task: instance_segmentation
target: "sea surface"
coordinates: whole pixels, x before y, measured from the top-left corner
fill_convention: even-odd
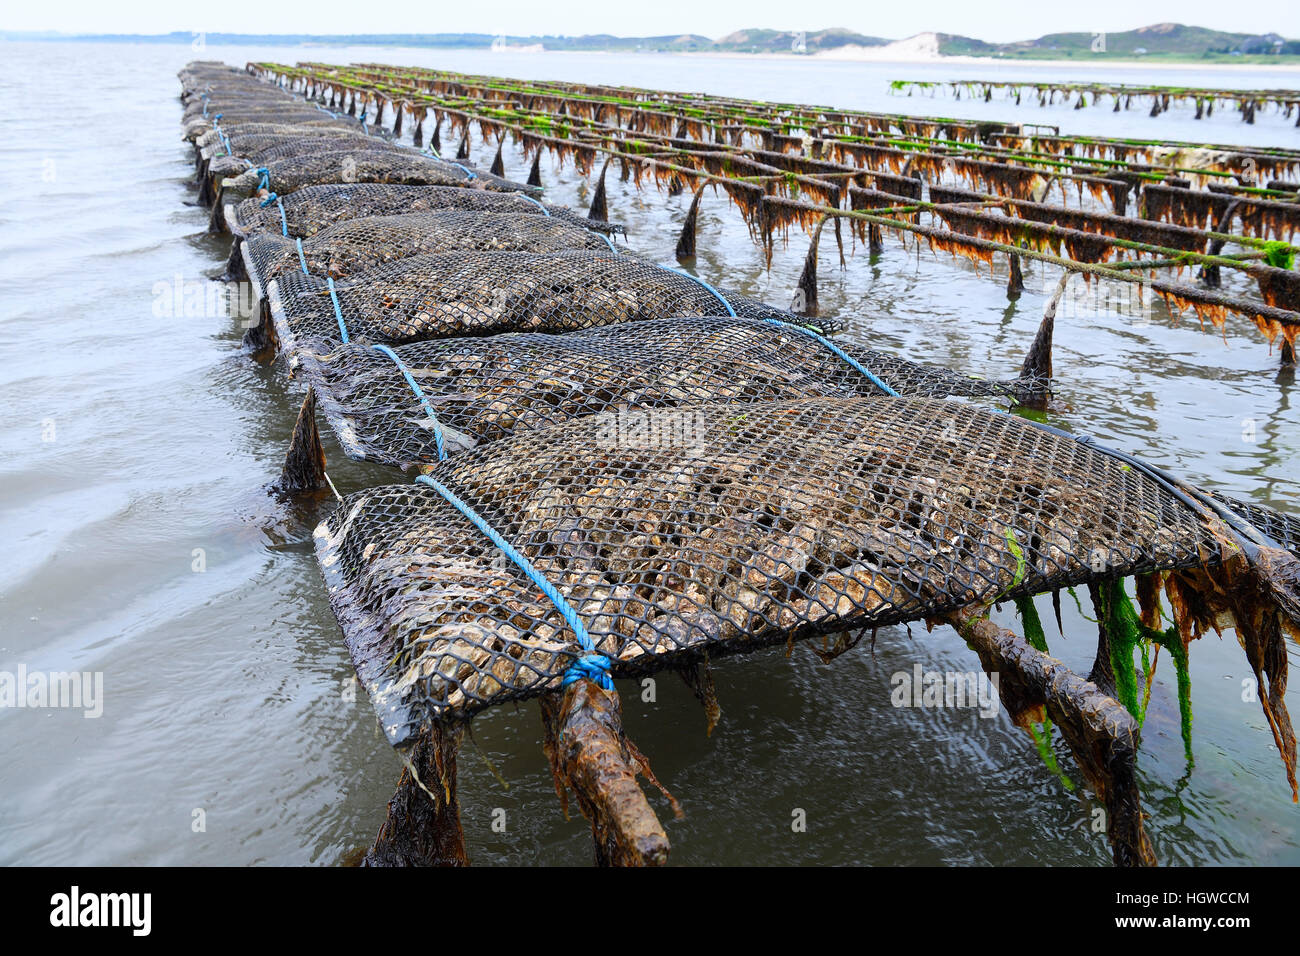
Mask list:
[[[1250,127],[1227,109],[1197,123],[1182,109],[1154,118],[1131,112],[890,94],[890,80],[1008,77],[1264,87],[1295,86],[1295,72],[1107,68],[1103,74],[1034,64],[866,64],[801,59],[369,49],[0,43],[0,445],[0,672],[85,671],[102,675],[102,712],[0,708],[0,864],[343,864],[371,842],[400,770],[362,693],[353,693],[349,662],[311,550],[317,512],[285,506],[264,490],[277,476],[303,390],[280,365],[257,365],[241,348],[241,318],[207,298],[230,250],[195,204],[191,148],[180,139],[177,69],[190,59],[385,62],[503,75],[695,90],[765,99],[1049,124],[1068,132],[1229,143],[1300,145],[1294,120],[1267,111]],[[713,666],[724,717],[712,736],[687,686],[665,673],[648,703],[635,683],[621,685],[629,733],[686,810],[680,821],[653,795],[680,864],[1106,864],[1110,856],[1085,793],[1067,789],[1005,715],[892,706],[892,676],[903,671],[976,671],[979,662],[950,629],[891,628],[827,665],[803,646],[726,659]],[[1119,446],[1213,489],[1300,514],[1300,416],[1294,379],[1249,322],[1231,317],[1222,332],[1081,282],[1057,318],[1055,366],[1060,396],[1048,420]],[[1232,632],[1193,645],[1194,768],[1184,758],[1170,661],[1161,659],[1139,759],[1150,834],[1164,863],[1300,864],[1300,820],[1259,705],[1242,697],[1250,671]],[[1016,373],[1056,277],[1029,267],[1025,295],[1008,303],[1003,272],[887,241],[879,258],[851,246],[844,270],[823,243],[821,308],[849,320],[851,338],[913,358],[991,377]],[[592,854],[586,822],[562,816],[542,754],[536,705],[503,706],[477,718],[461,759],[462,815],[474,864],[587,864]],[[767,267],[734,207],[708,193],[700,217],[698,275],[783,304],[790,298],[808,241],[796,230]],[[627,224],[630,246],[669,261],[688,201],[609,178],[610,216]],[[1053,652],[1086,674],[1095,648],[1096,626],[1066,597],[1062,636],[1042,602]],[[331,478],[344,492],[405,478],[348,461],[325,433]],[[571,167],[542,164],[550,199],[585,207],[593,187]],[[525,176],[523,157],[507,149],[507,173]],[[1063,770],[1078,784],[1078,773],[1057,741]]]

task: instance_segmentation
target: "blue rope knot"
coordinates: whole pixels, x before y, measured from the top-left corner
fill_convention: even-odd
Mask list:
[[[609,657],[596,653],[587,653],[575,660],[566,671],[561,683],[561,688],[566,688],[580,679],[589,679],[607,691],[614,691],[614,686],[610,671],[612,663]]]
[[[260,208],[265,208],[278,200],[278,194],[272,191],[265,200],[260,203]]]
[[[269,179],[269,169],[265,167],[260,167],[256,169],[259,177],[258,189],[269,189],[270,180]]]

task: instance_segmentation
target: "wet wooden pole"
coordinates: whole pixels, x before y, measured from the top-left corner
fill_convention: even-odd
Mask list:
[[[457,758],[462,731],[459,726],[446,727],[435,726],[413,746],[408,764],[403,770],[395,793],[388,803],[386,817],[371,848],[363,860],[362,866],[468,866],[457,796]]]
[[[1136,762],[1140,727],[1119,701],[1101,691],[1096,684],[1072,672],[1062,662],[1030,646],[1024,639],[988,620],[983,609],[969,608],[946,618],[979,656],[985,671],[998,675],[999,694],[1015,725],[1026,729],[1048,716],[1061,730],[1086,780],[1105,807],[1105,823],[1116,866],[1156,866],[1154,851],[1144,829]]]
[[[636,780],[638,773],[657,785],[645,759],[623,734],[620,702],[616,691],[607,691],[585,678],[574,683],[567,690],[542,697],[541,707],[545,736],[545,747],[558,794],[567,812],[568,795],[571,790],[580,809],[591,825],[598,866],[657,866],[666,863],[670,848],[666,834]]]

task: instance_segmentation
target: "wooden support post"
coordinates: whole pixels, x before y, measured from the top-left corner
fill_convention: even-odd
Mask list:
[[[504,143],[504,135],[498,139],[498,146],[492,163],[490,169],[491,174],[500,177],[504,177],[503,149]]]
[[[1021,371],[1021,378],[1049,383],[1053,374],[1052,351],[1054,331],[1054,323],[1059,303],[1071,276],[1068,272],[1063,274],[1052,297],[1045,308],[1042,321],[1024,361]],[[1046,409],[1048,401],[1048,392],[1046,387],[1039,396],[1029,399],[1023,399],[1020,403],[1030,408]]]
[[[1208,288],[1221,288],[1221,274],[1219,264],[1204,265],[1199,271],[1199,276]],[[1227,205],[1216,226],[1216,231],[1225,234],[1230,227],[1233,218],[1240,203],[1240,199],[1234,199]],[[1215,238],[1210,241],[1207,248],[1207,254],[1217,256],[1222,252],[1225,242],[1225,238]]]
[[[608,692],[586,679],[576,681],[566,690],[540,699],[545,735],[544,747],[551,766],[556,788],[567,813],[568,793],[571,789],[583,814],[591,822],[597,866],[657,866],[667,862],[670,846],[665,832],[636,781],[639,772],[657,785],[644,758],[622,734],[621,705],[616,692]]]
[[[696,188],[675,250],[676,258],[682,262],[694,260],[697,253],[697,226],[698,212],[702,194],[708,182]]]
[[[804,265],[798,280],[794,297],[789,309],[799,314],[812,317],[818,315],[818,297],[817,280],[818,250],[821,233],[826,221],[824,216],[819,222],[814,232]]]
[[[325,458],[316,421],[316,397],[313,389],[309,388],[301,406],[279,480],[276,486],[279,490],[292,494],[316,491],[325,486]]]
[[[269,298],[262,296],[257,303],[258,323],[246,329],[242,343],[259,361],[269,361],[275,357],[279,350],[279,341],[270,312]]]
[[[1047,716],[1059,727],[1089,785],[1105,806],[1107,829],[1116,866],[1155,866],[1154,849],[1145,833],[1136,770],[1139,724],[1117,700],[1105,694],[1095,684],[1070,671],[1063,663],[1031,647],[1025,640],[993,623],[974,608],[949,616],[948,620],[976,652],[988,674],[997,674],[1000,697],[1016,725],[1027,729]]]
[[[1006,292],[1008,300],[1013,301],[1018,300],[1024,288],[1021,258],[1018,253],[1009,253],[1009,264],[1010,272]]]
[[[387,814],[372,847],[364,859],[362,866],[468,866],[457,798],[457,754],[462,731],[460,727],[446,728],[435,726],[412,747],[409,765],[403,769],[396,791],[388,803]]]
[[[606,175],[610,161],[608,157],[602,166],[598,179],[596,190],[588,214],[588,220],[608,223],[608,214],[606,190]]]
[[[242,254],[241,246],[242,240],[236,237],[232,242],[231,250],[224,273],[220,278],[224,281],[245,281],[249,279]]]

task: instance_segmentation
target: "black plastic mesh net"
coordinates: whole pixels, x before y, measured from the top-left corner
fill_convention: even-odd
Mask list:
[[[934,399],[841,398],[789,402],[712,404],[589,416],[551,428],[525,432],[440,462],[428,473],[501,535],[567,600],[617,677],[642,673],[691,659],[828,633],[914,620],[969,606],[1111,577],[1215,562],[1220,546],[1210,529],[1161,485],[1093,448],[968,404]],[[555,606],[469,519],[433,487],[411,482],[350,494],[316,531],[317,554],[352,657],[392,744],[403,744],[428,720],[464,716],[490,704],[553,690],[583,650]]]
[[[294,354],[305,349],[326,353],[343,341],[340,321],[352,341],[393,344],[464,335],[485,335],[506,332],[560,332],[673,316],[734,315],[805,323],[808,319],[725,289],[714,290],[696,279],[632,255],[609,251],[556,253],[472,252],[412,257],[335,283],[333,296],[324,278],[288,272],[268,288],[270,308],[282,349]],[[818,327],[829,332],[839,328],[833,321],[818,319]]]
[[[537,215],[611,234],[624,231],[620,225],[590,220],[566,208],[541,201],[520,193],[486,191],[456,187],[371,184],[327,184],[302,188],[274,204],[254,198],[229,207],[227,222],[233,234],[244,236],[259,232],[287,233],[291,237],[308,238],[337,223],[368,216],[405,214],[445,210],[462,210],[519,215]]]
[[[229,139],[232,154],[245,159],[253,166],[265,165],[269,162],[314,154],[335,153],[348,150],[374,150],[410,153],[396,145],[362,132],[337,129],[327,127],[319,130],[286,134],[263,133],[237,137],[230,134]]]
[[[396,151],[376,146],[372,148],[340,148],[320,151],[307,156],[295,156],[262,164],[269,173],[269,189],[280,195],[287,195],[306,186],[316,186],[323,182],[401,182],[427,186],[465,186],[474,179],[474,174],[455,165],[410,151]]]
[[[437,429],[449,454],[528,430],[550,426],[589,414],[668,408],[709,402],[858,397],[886,394],[874,382],[817,339],[796,328],[766,320],[723,317],[679,317],[556,335],[519,333],[469,339],[457,338],[395,346],[392,355],[368,345],[342,345],[330,354],[300,353],[302,375],[316,390],[320,406],[349,457],[405,467],[439,461]],[[965,377],[946,369],[918,364],[856,345],[836,343],[848,355],[899,394],[919,396],[985,396],[1011,399],[1042,394],[1046,383],[1030,381],[995,382]]]
[[[414,256],[455,251],[510,251],[553,252],[567,250],[610,250],[610,239],[581,226],[545,216],[453,210],[403,215],[375,216],[343,221],[302,241],[271,233],[263,233],[244,240],[244,257],[249,273],[264,289],[267,282],[290,271],[340,279]]]
[[[184,123],[184,137],[193,140],[219,127],[228,133],[241,125],[252,123],[300,124],[317,122],[323,119],[336,119],[329,114],[313,108],[290,103],[276,106],[269,105],[228,106],[224,108],[211,107],[207,116],[196,110],[187,113]]]
[[[1209,495],[1225,505],[1259,531],[1290,552],[1300,557],[1300,517],[1280,512],[1266,506],[1240,500],[1219,493],[1209,492]]]
[[[370,148],[340,148],[321,151],[306,155],[268,161],[261,164],[268,171],[269,189],[284,196],[306,186],[328,183],[390,183],[424,185],[469,186],[493,190],[532,192],[534,188],[506,180],[471,168],[406,149],[379,146],[382,141],[374,140],[375,146]],[[250,171],[251,180],[260,178]]]
[[[320,114],[320,118],[291,123],[246,123],[227,129],[212,129],[199,136],[194,143],[207,156],[218,155],[227,140],[237,150],[245,137],[265,135],[292,136],[312,135],[321,131],[335,129],[345,132],[360,132],[359,126],[345,117],[334,119],[327,114]]]

